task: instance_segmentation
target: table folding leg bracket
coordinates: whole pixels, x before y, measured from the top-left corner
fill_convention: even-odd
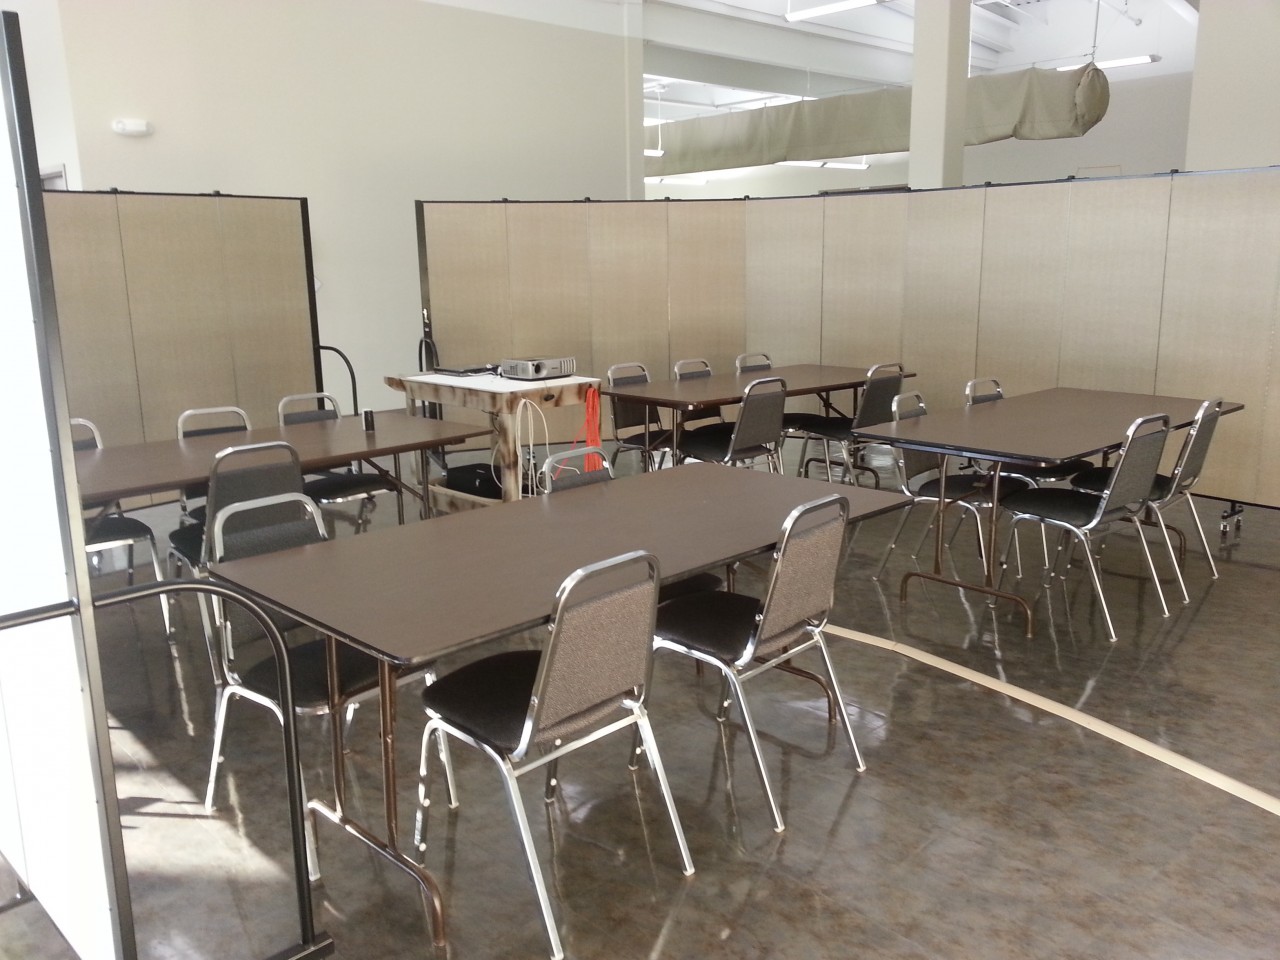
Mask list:
[[[327,639],[328,651],[328,674],[334,791],[333,807],[313,798],[307,805],[313,819],[318,814],[343,828],[348,834],[363,842],[390,863],[407,873],[418,885],[424,911],[429,918],[434,946],[443,948],[446,944],[443,900],[436,880],[424,867],[402,853],[398,846],[398,816],[396,792],[395,721],[397,687],[395,670],[389,662],[379,660],[379,710],[384,802],[385,836],[381,837],[346,814],[345,740],[337,661],[337,640],[331,637]]]
[[[994,570],[999,499],[1000,462],[996,461],[991,480],[988,548],[983,554],[984,579],[982,585],[943,576],[944,525],[945,511],[952,501],[948,501],[946,495],[946,478],[949,456],[943,453],[940,458],[939,490],[935,524],[934,566],[932,571],[911,571],[903,575],[900,590],[900,602],[906,604],[908,584],[913,577],[984,594],[1016,603],[1023,611],[1028,639],[1034,635],[1034,621],[1030,607],[1025,599],[1015,594],[999,590],[995,585]]]

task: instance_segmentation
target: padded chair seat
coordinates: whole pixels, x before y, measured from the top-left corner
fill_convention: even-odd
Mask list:
[[[783,420],[784,424],[784,430],[791,432],[797,432],[812,433],[830,418],[823,414],[806,412],[785,412]]]
[[[696,460],[708,462],[723,462],[728,454],[732,438],[732,430],[722,435],[701,435],[701,431],[683,435],[679,444],[679,451],[682,455]],[[769,447],[759,446],[739,451],[741,460],[765,455],[769,453]]]
[[[379,492],[391,490],[391,484],[376,474],[368,474],[340,472],[333,472],[320,475],[304,481],[303,492],[315,501],[334,501],[370,495]]]
[[[842,442],[850,440],[853,427],[853,419],[844,417],[830,417],[818,415],[808,415],[809,419],[804,429],[810,434],[834,441]]]
[[[990,490],[990,477],[984,474],[948,474],[946,481],[946,493],[948,500],[971,496],[976,493],[983,493]],[[1002,505],[1010,494],[1032,488],[1027,480],[1011,477],[1001,479],[1000,492]],[[918,496],[936,499],[939,495],[941,488],[940,481],[935,478],[924,482],[915,490]]]
[[[109,543],[134,541],[154,538],[150,526],[135,518],[117,514],[109,514],[86,523],[86,545],[90,547]]]
[[[1076,474],[1095,467],[1090,461],[1082,459],[1073,459],[1058,464],[1046,466],[1028,463],[1005,463],[1002,467],[1002,475],[1024,477],[1035,482],[1045,482],[1057,480],[1065,480]]]
[[[726,663],[732,663],[741,655],[755,625],[755,619],[761,608],[761,602],[758,598],[726,591],[687,594],[660,604],[656,615],[655,635],[714,657]]]
[[[424,688],[422,696],[424,707],[447,718],[451,724],[502,753],[509,753],[519,745],[541,657],[539,650],[506,652],[478,660],[446,675]]]
[[[1015,492],[1001,498],[1001,506],[1014,513],[1023,513],[1080,527],[1089,523],[1097,513],[1100,498],[1097,494],[1066,488],[1034,488]]]
[[[301,707],[317,706],[327,702],[328,694],[326,640],[315,639],[288,649],[288,653],[295,705]],[[344,643],[338,643],[338,670],[344,696],[351,697],[377,686],[378,661],[372,656]],[[279,697],[275,657],[268,656],[241,674],[241,682],[245,687],[273,699]]]
[[[658,594],[658,602],[660,603],[693,593],[722,591],[725,587],[725,581],[715,573],[709,572],[703,572],[661,585]]]
[[[672,441],[672,431],[665,429],[650,429],[648,436],[648,447],[655,450],[665,447],[669,447]],[[643,430],[637,430],[619,438],[618,442],[629,449],[645,449],[645,434]]]
[[[1072,487],[1081,490],[1101,494],[1112,476],[1113,470],[1109,467],[1092,467],[1073,476],[1070,481]],[[1172,482],[1171,477],[1157,473],[1152,489],[1150,500],[1162,500],[1168,495]]]
[[[171,548],[183,558],[190,566],[194,567],[200,564],[204,531],[204,524],[187,524],[170,532],[169,539]]]

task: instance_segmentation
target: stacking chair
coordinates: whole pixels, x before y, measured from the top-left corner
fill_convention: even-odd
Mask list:
[[[214,738],[205,798],[205,813],[212,812],[218,771],[222,761],[228,707],[233,699],[244,699],[269,709],[283,725],[277,661],[265,645],[261,626],[239,606],[215,599],[216,629],[211,637],[210,653],[217,693]],[[305,495],[295,492],[238,501],[217,509],[213,514],[209,560],[228,561],[321,542],[327,538],[318,506]],[[319,636],[286,648],[295,714],[324,715],[330,711],[327,640]],[[377,693],[378,664],[375,658],[344,643],[337,643],[337,661],[340,692],[336,702],[350,711],[358,700]],[[267,607],[272,622],[283,634],[302,627],[295,619]],[[306,821],[308,855],[314,879],[318,874],[310,817]],[[211,502],[216,493],[211,486]]]
[[[945,496],[949,504],[962,508],[961,524],[967,514],[975,520],[980,555],[985,570],[990,559],[983,531],[983,512],[991,509],[991,479],[986,474],[964,473],[947,473],[944,486],[939,473],[939,457],[932,453],[893,446],[899,491],[912,499],[906,509],[899,512],[899,521],[873,579],[880,579],[909,517],[917,505],[936,506],[940,496]],[[927,407],[921,393],[911,392],[894,397],[889,412],[894,423],[927,415]],[[1012,491],[1026,489],[1030,484],[1018,478],[1002,479],[1001,500]],[[917,555],[932,525],[925,528],[916,550]]]
[[[373,510],[376,506],[375,495],[381,492],[394,492],[394,487],[386,480],[376,474],[360,472],[352,466],[344,470],[327,470],[304,478],[303,492],[322,507],[359,501],[359,508],[353,523],[356,533],[367,531]],[[329,393],[316,392],[283,396],[278,405],[278,415],[281,426],[310,422],[338,420],[342,415],[337,399]]]
[[[1011,493],[1002,499],[1002,506],[1012,514],[1010,537],[1014,535],[1020,522],[1030,520],[1062,531],[1058,552],[1062,554],[1062,539],[1069,535],[1083,547],[1088,568],[1100,605],[1110,640],[1115,642],[1116,636],[1102,586],[1095,551],[1095,537],[1100,540],[1117,522],[1128,521],[1134,524],[1165,617],[1168,612],[1148,545],[1139,519],[1149,502],[1169,429],[1168,416],[1152,415],[1135,420],[1127,431],[1113,470],[1101,494],[1066,488],[1034,488]]]
[[[686,655],[721,672],[724,688],[718,718],[722,723],[733,700],[738,705],[777,832],[786,828],[773,793],[756,729],[741,684],[773,667],[782,666],[813,646],[819,648],[859,772],[865,770],[822,631],[833,603],[835,579],[842,552],[848,502],[834,495],[797,507],[784,521],[763,600],[731,591],[692,594],[663,603],[658,609],[653,647]]]
[[[135,572],[134,553],[137,546],[145,545],[149,551],[156,582],[164,579],[153,530],[144,522],[123,512],[118,501],[87,505],[87,510],[94,515],[85,519],[85,536],[86,550],[96,562],[102,552],[122,548],[126,551],[127,583],[133,585]],[[102,445],[101,434],[93,422],[80,418],[72,418],[70,422],[73,430],[72,444],[75,451],[100,449]],[[159,594],[166,637],[172,633],[168,600],[166,594]]]
[[[176,432],[179,439],[191,437],[247,432],[251,427],[247,413],[241,408],[234,406],[187,409],[180,414],[177,421]],[[184,488],[178,495],[182,523],[204,524],[206,517],[206,509],[203,499],[207,494],[207,484],[201,483]]]
[[[646,711],[658,576],[657,561],[652,555],[637,551],[575,570],[563,583],[555,596],[550,636],[545,649],[508,652],[483,658],[438,679],[422,692],[428,719],[422,737],[419,846],[424,846],[425,816],[429,802],[429,747],[434,737],[444,763],[450,807],[458,806],[446,735],[479,749],[495,763],[502,777],[541,910],[553,958],[563,957],[557,926],[519,788],[518,778],[545,766],[547,774],[546,796],[553,797],[559,759],[576,749],[629,727],[637,730],[660,787],[681,854],[684,875],[693,874],[693,865]]]
[[[661,468],[671,447],[671,431],[664,428],[657,408],[650,405],[611,398],[611,416],[615,448],[609,463],[614,466],[621,452],[637,452],[643,457],[646,469]],[[606,378],[609,387],[627,387],[651,382],[647,368],[640,362],[627,362],[613,365],[607,369]]]
[[[1218,570],[1190,491],[1200,477],[1221,410],[1222,398],[1212,398],[1201,404],[1186,435],[1170,475],[1157,473],[1149,498],[1149,515],[1153,515],[1161,529],[1171,558],[1184,603],[1190,602],[1181,567],[1173,549],[1163,511],[1181,500],[1186,503],[1198,533],[1213,579],[1218,579]],[[1109,467],[1095,467],[1071,477],[1071,486],[1076,489],[1097,493],[1104,491],[1114,471]]]
[[[904,366],[900,363],[876,364],[868,370],[866,384],[853,417],[821,416],[809,417],[802,423],[806,442],[802,446],[798,474],[808,475],[812,462],[824,463],[829,478],[833,477],[830,443],[839,443],[845,482],[853,482],[856,474],[869,474],[876,489],[880,484],[879,472],[860,462],[859,457],[863,449],[874,444],[859,441],[852,434],[857,429],[887,422],[892,418],[892,401],[900,392],[904,378]],[[807,458],[808,443],[811,438],[823,443],[824,453],[822,458]]]
[[[732,428],[732,423],[726,421],[721,407],[706,407],[692,414],[677,413],[681,418],[682,433],[703,431],[705,436],[727,434]],[[713,371],[708,361],[700,358],[677,360],[673,366],[674,380],[681,381],[709,378]]]
[[[782,473],[781,448],[786,385],[782,379],[774,377],[752,381],[746,388],[737,421],[723,426],[730,428],[726,431],[693,430],[682,433],[677,445],[678,457],[728,464],[751,464],[763,458],[771,472]]]
[[[1068,481],[1077,474],[1094,466],[1090,461],[1083,459],[1071,459],[1058,464],[1046,465],[1018,462],[1005,462],[1001,468],[1002,476],[1020,478],[1037,487],[1047,483]],[[971,380],[965,385],[965,397],[966,407],[1003,400],[1003,392],[999,380],[988,378]]]
[[[784,437],[807,437],[809,425],[815,421],[825,419],[822,414],[796,411],[784,412],[783,423]],[[767,372],[773,369],[772,361],[769,355],[764,353],[742,354],[735,359],[735,367],[738,374]]]

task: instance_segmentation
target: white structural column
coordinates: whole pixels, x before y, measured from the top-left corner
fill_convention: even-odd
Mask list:
[[[915,5],[915,19],[908,183],[912,190],[958,186],[963,184],[963,157],[970,26],[970,0],[928,0]]]
[[[1280,3],[1257,0],[1201,0],[1187,139],[1186,165],[1191,171],[1269,166],[1280,162],[1280,98],[1275,94],[1280,85],[1280,59],[1275,52],[1280,40]]]

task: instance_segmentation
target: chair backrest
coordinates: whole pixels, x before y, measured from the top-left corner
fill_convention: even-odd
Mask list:
[[[778,544],[774,552],[769,582],[762,602],[756,631],[736,663],[745,665],[758,655],[766,655],[798,638],[798,633],[810,625],[820,627],[825,623],[833,602],[835,581],[842,553],[848,512],[847,500],[838,495],[830,495],[794,509],[784,522]]]
[[[539,470],[538,481],[539,487],[543,492],[550,493],[606,481],[613,479],[613,474],[604,450],[595,446],[587,446],[560,452],[547,457]],[[596,466],[592,465],[591,457],[596,457]],[[573,465],[574,460],[583,460],[581,464]]]
[[[207,512],[211,520],[229,506],[242,502],[284,494],[301,494],[304,487],[298,453],[288,444],[281,441],[225,448],[214,456],[208,483]],[[285,521],[296,515],[296,508],[278,507],[273,511],[265,507],[252,517],[239,518],[233,514],[227,536],[237,535],[240,526],[262,526]],[[210,536],[206,536],[202,547],[205,563],[212,554],[214,545]]]
[[[72,446],[74,451],[96,450],[102,447],[101,435],[96,425],[87,419],[79,418],[71,418],[69,422],[72,428]]]
[[[244,410],[235,406],[222,406],[206,408],[195,408],[184,411],[179,415],[177,422],[177,434],[179,438],[242,432],[251,429],[249,418]]]
[[[518,760],[534,745],[570,738],[614,713],[626,701],[644,701],[649,680],[659,575],[657,559],[650,553],[635,551],[576,570],[562,584],[556,594],[549,639],[542,653],[520,745],[511,755]]]
[[[853,426],[857,428],[888,422],[892,419],[892,402],[901,390],[904,377],[904,366],[900,363],[887,363],[873,366],[868,370],[867,379],[853,419]]]
[[[900,488],[903,493],[911,495],[910,484],[913,479],[924,474],[938,471],[938,456],[927,452],[900,447],[893,447],[899,474]],[[891,418],[895,423],[927,415],[927,408],[923,397],[918,391],[896,395],[890,403]]]
[[[278,403],[278,422],[283,426],[316,421],[335,420],[341,417],[340,405],[333,395],[323,392],[313,392],[285,396]],[[289,409],[297,406],[301,409]]]
[[[1220,396],[1202,402],[1184,439],[1182,447],[1172,470],[1170,487],[1162,501],[1166,501],[1189,490],[1198,480],[1203,469],[1209,447],[1220,415],[1223,401]]]
[[[755,455],[763,448],[774,449],[780,444],[783,428],[786,386],[782,378],[768,377],[753,381],[747,386],[729,446],[728,461]]]
[[[1169,430],[1169,418],[1163,413],[1136,419],[1128,429],[1113,471],[1100,499],[1094,519],[1084,526],[1089,527],[1136,514],[1149,500]]]
[[[619,432],[644,427],[661,427],[661,420],[656,407],[646,404],[611,398],[611,409],[615,442],[625,438]],[[650,383],[650,378],[647,369],[641,362],[627,362],[609,366],[606,376],[607,384],[611,387],[623,387]]]
[[[969,380],[965,387],[965,398],[967,407],[983,403],[992,402],[1003,399],[1003,391],[998,380],[990,378]]]
[[[677,381],[707,377],[712,376],[712,368],[707,360],[699,358],[677,360],[673,366],[673,373]]]
[[[735,367],[738,374],[765,371],[772,369],[772,362],[770,357],[763,353],[740,354],[735,361]]]

